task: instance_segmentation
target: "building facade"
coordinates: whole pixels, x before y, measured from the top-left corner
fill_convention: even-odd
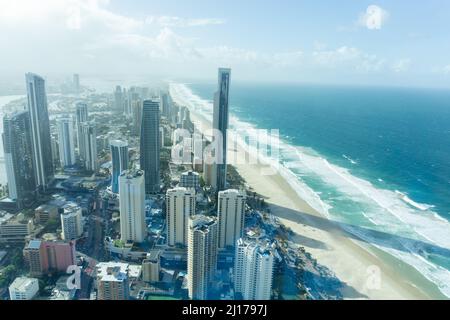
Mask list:
[[[82,102],[78,102],[77,104],[76,102],[76,119],[77,141],[77,145],[79,157],[81,162],[83,162],[85,158],[85,154],[84,153],[85,151],[84,142],[82,138],[82,125],[83,123],[88,121],[88,108],[87,104]]]
[[[189,219],[188,232],[188,263],[187,268],[188,290],[189,298],[195,300],[203,300],[208,299],[212,282],[214,278],[217,267],[217,248],[218,244],[217,229],[218,227],[216,218],[202,215],[195,215]]]
[[[47,99],[45,87],[45,80],[36,74],[28,73],[26,75],[27,99],[28,97],[27,109],[30,115],[31,131],[33,150],[33,158],[37,184],[40,188],[45,190],[53,177],[54,173],[51,144],[49,119],[47,105]]]
[[[97,141],[96,126],[94,122],[85,122],[81,124],[81,147],[84,148],[83,155],[83,163],[86,170],[94,172],[98,172],[97,148]]]
[[[9,292],[10,300],[30,300],[34,298],[38,294],[39,290],[39,283],[38,279],[25,277],[17,277],[9,287]]]
[[[67,117],[68,118],[61,118],[57,120],[58,135],[59,149],[60,160],[60,164],[62,168],[76,164],[75,151],[73,129],[73,122],[71,118]]]
[[[98,263],[96,269],[96,276],[97,298],[99,300],[128,300],[130,295],[129,280],[129,265],[126,263],[114,262]]]
[[[150,100],[145,100],[143,103],[142,118],[140,141],[140,167],[145,173],[145,188],[146,194],[155,193],[159,191],[160,187],[160,135],[159,128],[160,116],[159,105],[157,102]]]
[[[218,192],[218,199],[217,214],[219,222],[219,248],[234,247],[238,239],[242,237],[244,228],[245,210],[245,204],[246,198],[244,192],[234,189],[230,189]]]
[[[166,195],[166,214],[167,236],[167,245],[172,246],[178,245],[187,246],[187,234],[189,217],[195,214],[196,206],[195,191],[180,187],[167,190]]]
[[[144,242],[146,235],[145,210],[145,195],[144,172],[141,170],[127,170],[122,172],[119,178],[119,191],[120,213],[120,223],[121,239],[124,241]]]
[[[229,120],[229,96],[230,76],[231,70],[226,68],[220,68],[218,72],[218,89],[214,96],[213,119],[213,129],[218,130],[221,134],[221,139],[217,140],[216,160],[213,167],[213,174],[215,175],[215,179],[213,179],[213,187],[218,191],[224,190],[226,187],[227,161],[227,132]]]
[[[191,188],[197,190],[200,186],[200,182],[199,175],[197,172],[193,171],[189,171],[182,173],[180,177],[180,181],[179,186],[182,187],[187,188]]]
[[[242,238],[237,240],[236,247],[234,274],[234,283],[235,293],[242,296],[243,299],[248,300],[271,300],[274,262],[274,249],[271,244],[267,243],[258,242],[254,240],[243,240]]]
[[[71,240],[79,238],[83,234],[82,213],[82,208],[74,204],[69,204],[64,207],[63,212],[60,217],[61,221],[62,231],[62,239],[67,240]]]
[[[117,140],[112,140],[110,143],[111,158],[112,162],[112,167],[111,186],[112,192],[117,193],[119,192],[119,177],[122,172],[123,171],[128,169],[129,156],[128,155],[128,143],[123,141]]]
[[[7,175],[9,198],[16,202],[18,209],[30,206],[35,201],[36,197],[37,186],[35,176],[33,157],[33,150],[31,134],[31,125],[28,111],[22,111],[7,115],[3,119],[3,142],[5,165]]]
[[[25,261],[28,263],[31,276],[40,276],[46,273],[53,272],[67,272],[68,267],[76,264],[76,260],[75,241],[53,241],[31,240],[25,247],[23,251]]]
[[[160,270],[161,272],[160,259],[161,251],[159,250],[152,250],[142,262],[142,275],[143,281],[148,282],[158,282],[160,278]]]

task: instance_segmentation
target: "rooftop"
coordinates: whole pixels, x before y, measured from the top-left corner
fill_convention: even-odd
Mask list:
[[[40,248],[41,244],[41,240],[32,240],[28,243],[28,247],[27,245],[26,249],[34,249],[36,250]]]
[[[25,291],[28,290],[29,287],[33,285],[33,283],[38,282],[38,279],[25,277],[17,277],[10,286],[9,288],[15,290],[21,291]]]
[[[96,265],[97,273],[98,278],[104,281],[118,281],[120,282],[124,280],[128,277],[135,278],[139,277],[141,270],[141,266],[135,265],[131,265],[127,263],[119,262],[101,262]]]
[[[144,175],[144,171],[142,170],[136,170],[130,169],[132,170],[126,170],[122,172],[120,176],[123,177],[127,177],[125,178],[130,179],[143,176]]]
[[[213,225],[217,222],[217,218],[209,216],[201,215],[195,215],[190,218],[192,221],[192,227],[196,230],[203,231],[207,231],[211,225]]]
[[[190,176],[199,176],[199,173],[191,170],[190,170],[186,172],[181,173],[183,174],[181,175],[187,176],[185,175]]]
[[[110,143],[111,146],[120,147],[128,147],[128,143],[125,141],[117,140],[114,140],[110,141]]]

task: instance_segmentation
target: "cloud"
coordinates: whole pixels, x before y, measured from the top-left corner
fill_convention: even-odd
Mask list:
[[[376,5],[369,5],[364,13],[361,13],[358,20],[358,25],[365,27],[370,30],[380,30],[386,22],[390,16],[389,12],[380,7]]]
[[[408,58],[404,59],[401,59],[393,63],[392,68],[393,71],[397,73],[399,73],[407,71],[410,69],[412,62],[412,60]]]
[[[312,54],[313,63],[320,66],[334,69],[343,67],[360,72],[376,72],[381,70],[385,63],[384,59],[379,58],[375,55],[366,53],[355,47],[342,46],[334,50],[330,50],[314,51]]]
[[[214,25],[218,25],[226,23],[224,19],[214,18],[208,18],[188,19],[175,16],[150,16],[145,19],[145,23],[149,25],[156,25],[162,27],[194,27]]]

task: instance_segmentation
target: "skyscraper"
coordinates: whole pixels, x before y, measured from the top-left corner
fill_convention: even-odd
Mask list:
[[[226,187],[227,159],[226,161],[227,151],[227,138],[229,103],[230,69],[223,68],[219,68],[218,75],[218,90],[214,96],[213,121],[213,129],[219,130],[223,138],[217,141],[218,150],[216,150],[216,161],[213,167],[213,174],[215,175],[215,179],[213,178],[213,186],[217,191],[224,190]]]
[[[145,196],[144,173],[142,170],[127,170],[122,172],[119,178],[120,223],[121,239],[125,241],[144,242],[146,234],[145,211]]]
[[[71,118],[67,117],[68,118],[61,118],[57,120],[58,134],[59,148],[60,160],[62,168],[74,165],[76,161],[75,156],[74,140],[73,131],[73,122]]]
[[[121,113],[123,112],[123,95],[122,88],[118,85],[115,90],[114,95],[114,108],[116,112]]]
[[[15,201],[19,209],[30,205],[35,201],[37,187],[36,183],[33,159],[33,151],[31,133],[31,125],[28,111],[20,111],[9,115],[5,115],[3,119],[3,143],[5,163],[8,183],[9,198]]]
[[[82,137],[81,133],[81,129],[82,123],[88,121],[88,108],[86,103],[84,103],[80,102],[76,104],[76,119],[77,137],[77,141],[78,153],[81,161],[83,162],[85,159],[85,146],[83,145],[84,141],[84,140],[80,138]]]
[[[235,189],[227,189],[229,190],[220,191],[218,195],[218,200],[217,213],[219,224],[219,248],[227,248],[225,247],[235,246],[237,239],[241,238],[243,234],[245,211],[245,194]]]
[[[82,141],[82,145],[84,149],[83,153],[84,155],[84,159],[83,163],[86,170],[95,172],[98,170],[97,151],[97,142],[96,127],[94,122],[83,122],[81,125],[81,137],[80,141]]]
[[[159,167],[160,161],[160,138],[159,125],[160,119],[159,106],[157,102],[150,100],[145,100],[143,103],[142,120],[140,142],[140,167],[145,173],[145,190],[146,194],[158,192],[160,185]]]
[[[112,192],[117,193],[119,192],[119,177],[122,172],[123,171],[128,169],[128,159],[129,161],[128,152],[128,143],[123,141],[118,140],[114,140],[110,142],[110,146],[112,163],[112,173],[111,182]]]
[[[195,214],[196,204],[195,191],[180,187],[167,190],[166,197],[166,213],[167,235],[167,244],[170,246],[180,245],[187,246],[187,229],[189,217]]]
[[[215,273],[217,269],[217,222],[216,218],[202,215],[197,215],[189,218],[188,233],[188,263],[187,268],[188,290],[189,298],[195,300],[206,300],[210,291],[211,283],[214,278]]]
[[[170,105],[170,98],[168,94],[164,92],[164,93],[161,94],[162,115],[168,119],[170,118],[170,112],[171,114]]]
[[[242,238],[237,240],[236,249],[234,275],[234,286],[236,294],[241,295],[244,300],[270,300],[271,296],[273,274],[274,262],[274,248],[268,243],[259,242],[254,240],[243,240]]]
[[[131,105],[132,110],[133,128],[133,132],[134,134],[139,136],[141,131],[142,117],[142,101],[139,99],[132,102],[132,107]]]
[[[28,98],[27,109],[30,114],[33,149],[33,157],[37,183],[39,187],[45,190],[53,177],[54,171],[52,160],[52,156],[49,120],[47,106],[47,98],[45,88],[45,82],[43,78],[35,74],[27,73],[26,75],[27,97]]]

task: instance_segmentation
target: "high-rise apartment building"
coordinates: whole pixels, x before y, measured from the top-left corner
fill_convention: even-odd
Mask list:
[[[230,189],[218,192],[218,197],[217,214],[219,222],[219,248],[234,247],[238,239],[242,237],[244,228],[245,208],[245,202],[246,198],[244,192],[234,189]]]
[[[255,240],[243,240],[242,238],[237,240],[236,248],[234,274],[234,283],[235,293],[242,296],[243,299],[248,300],[270,300],[271,298],[273,276],[274,260],[274,247],[269,243],[259,242]]]
[[[96,126],[94,122],[83,122],[81,125],[81,137],[80,141],[82,141],[82,148],[84,148],[83,155],[84,156],[83,161],[84,166],[86,170],[95,172],[98,170],[97,149],[97,139]]]
[[[45,87],[45,80],[36,74],[28,73],[26,75],[27,99],[28,97],[27,109],[30,115],[31,130],[32,134],[33,154],[34,166],[36,174],[36,181],[39,187],[45,190],[52,179],[54,173],[51,144],[49,119],[47,105],[47,99]]]
[[[117,140],[112,140],[110,143],[111,156],[112,164],[112,171],[111,184],[112,192],[117,193],[119,192],[119,177],[122,172],[123,171],[128,169],[129,156],[128,155],[128,143],[123,141]]]
[[[73,122],[71,118],[67,117],[68,118],[61,118],[57,120],[58,136],[59,148],[60,162],[62,168],[76,164],[75,151],[73,129]]]
[[[187,234],[189,217],[195,214],[196,206],[195,191],[180,187],[167,190],[166,195],[166,214],[167,236],[167,245],[172,246],[178,245],[187,246]]]
[[[207,299],[210,292],[211,284],[214,279],[215,273],[217,269],[217,248],[218,244],[217,231],[217,218],[200,215],[195,215],[189,219],[188,230],[188,263],[187,268],[188,290],[189,298],[195,300],[203,300]]]
[[[120,223],[121,239],[125,241],[144,242],[146,235],[145,210],[145,196],[144,173],[142,170],[127,170],[122,172],[119,178],[119,191],[120,213]]]
[[[77,141],[77,145],[79,157],[82,163],[84,161],[85,157],[84,153],[85,151],[84,142],[82,138],[82,125],[83,123],[88,121],[88,109],[87,104],[82,102],[78,102],[77,104],[76,102],[76,119]]]

